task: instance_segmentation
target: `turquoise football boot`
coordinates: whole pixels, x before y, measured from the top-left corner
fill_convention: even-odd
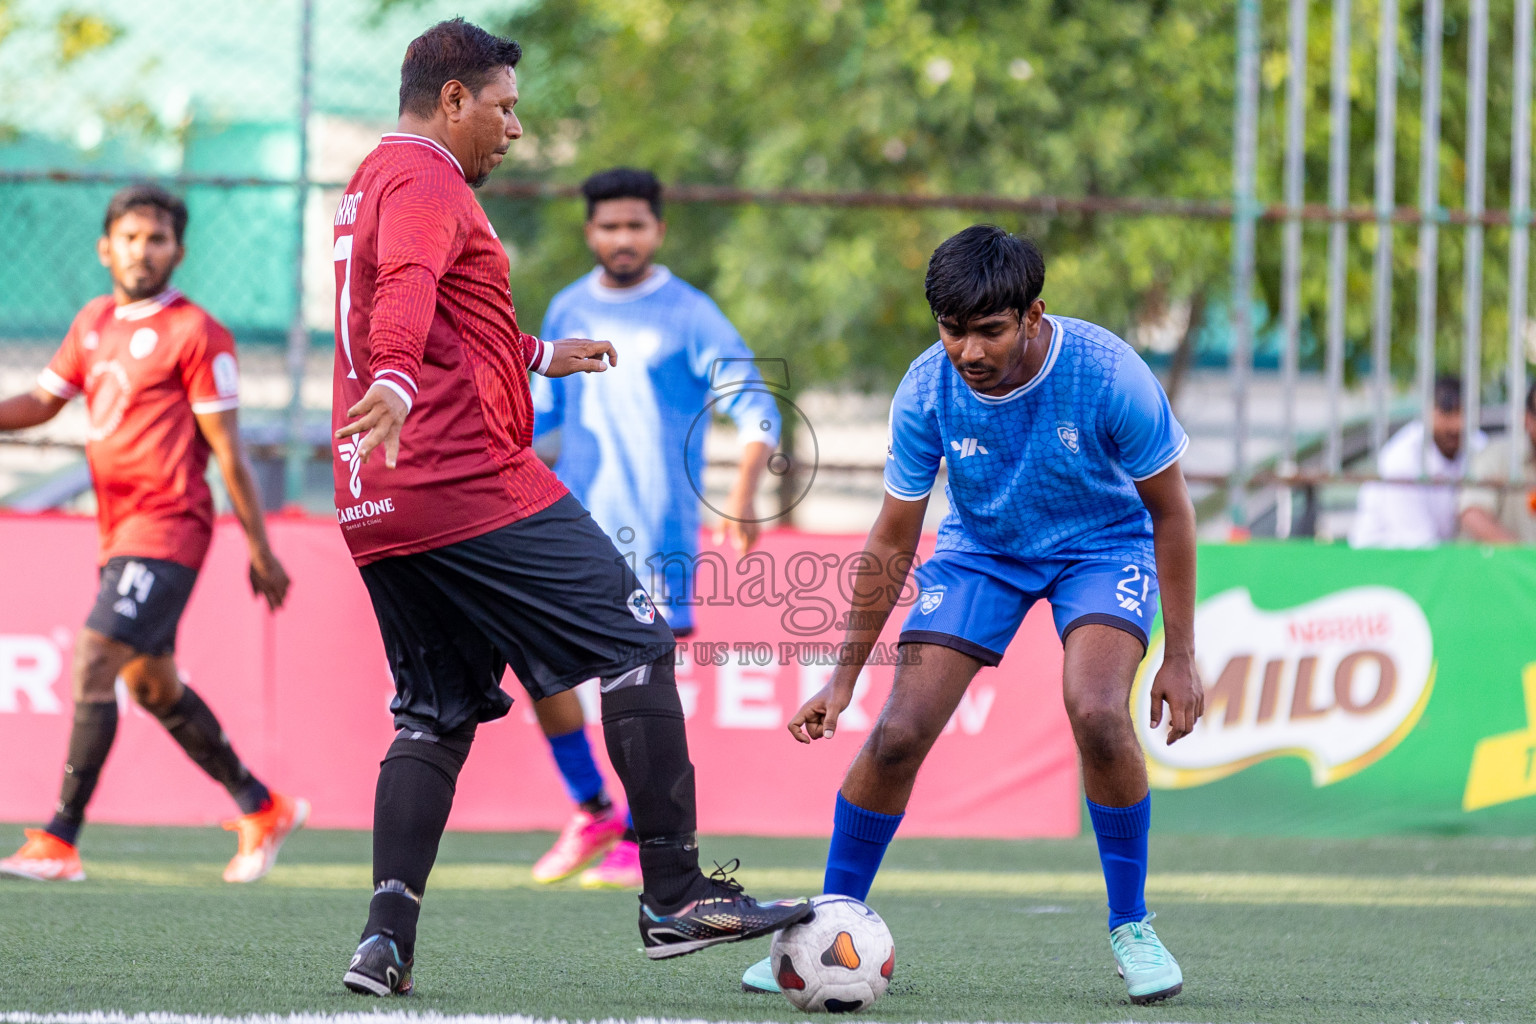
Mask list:
[[[743,974],[741,983],[743,991],[758,993],[779,993],[781,990],[773,974],[770,957],[766,957],[750,966]]]
[[[1131,1002],[1140,1005],[1150,1004],[1179,994],[1182,988],[1182,973],[1178,964],[1165,947],[1149,923],[1155,915],[1149,914],[1143,921],[1127,923],[1111,930],[1110,939],[1118,970],[1126,984]]]

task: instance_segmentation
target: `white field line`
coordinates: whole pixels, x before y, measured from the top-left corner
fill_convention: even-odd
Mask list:
[[[600,1021],[567,1021],[557,1018],[538,1018],[522,1015],[450,1015],[431,1012],[410,1012],[390,1011],[330,1014],[320,1013],[260,1014],[237,1017],[159,1012],[130,1014],[113,1011],[96,1011],[81,1013],[35,1013],[0,1010],[0,1024],[762,1024],[762,1022],[715,1022],[694,1018],[683,1019],[654,1017],[606,1018]],[[860,1017],[861,1024],[881,1024]],[[1136,1024],[1126,1020],[1109,1024]]]

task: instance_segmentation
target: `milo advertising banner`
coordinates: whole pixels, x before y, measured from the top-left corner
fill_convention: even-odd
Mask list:
[[[1340,547],[1260,543],[1201,547],[1195,629],[1198,666],[1206,689],[1205,715],[1193,733],[1173,746],[1147,726],[1150,682],[1163,656],[1159,630],[1137,682],[1133,702],[1154,790],[1154,824],[1160,830],[1186,832],[1357,835],[1410,831],[1530,834],[1536,827],[1536,550],[1452,546],[1430,551],[1355,551]]]

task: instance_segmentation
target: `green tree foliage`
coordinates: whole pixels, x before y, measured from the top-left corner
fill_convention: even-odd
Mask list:
[[[526,46],[521,78],[529,137],[516,148],[515,176],[574,183],[592,171],[620,163],[653,168],[665,181],[821,191],[1224,200],[1231,196],[1235,4],[1225,0],[1008,0],[983,5],[950,0],[737,0],[539,0],[501,26]],[[761,352],[789,357],[797,386],[826,382],[886,386],[935,335],[921,290],[927,255],[944,236],[986,219],[1033,235],[1048,254],[1048,307],[1101,322],[1137,340],[1138,328],[1180,301],[1226,310],[1231,233],[1224,221],[1075,214],[1033,216],[887,208],[677,205],[665,258],[679,273],[712,293]],[[535,318],[553,291],[587,268],[579,203],[517,203],[496,213],[518,245],[517,294]],[[1377,0],[1354,0],[1350,67],[1350,204],[1373,203]],[[1460,208],[1465,187],[1467,24],[1464,4],[1452,3],[1445,22],[1440,199],[1445,208]],[[1281,202],[1287,4],[1263,6],[1259,192],[1264,202]],[[1513,0],[1493,0],[1490,33],[1487,206],[1508,206]],[[1404,1],[1400,11],[1396,185],[1397,205],[1417,203],[1422,6]],[[1326,201],[1331,2],[1312,0],[1309,20],[1306,161],[1307,201]],[[1373,224],[1349,228],[1347,362],[1353,376],[1369,366]],[[1400,379],[1412,375],[1416,229],[1400,225],[1394,235],[1393,367]],[[1445,368],[1459,363],[1463,232],[1441,231],[1438,359]],[[1326,224],[1306,227],[1303,273],[1304,365],[1318,367],[1326,305]],[[1486,240],[1484,363],[1495,373],[1505,352],[1508,230],[1491,229]],[[1264,224],[1259,235],[1259,301],[1279,314],[1280,225]],[[1226,341],[1219,322],[1205,340]]]
[[[518,144],[519,175],[570,181],[619,162],[652,168],[666,181],[827,191],[1221,198],[1228,192],[1231,107],[1231,5],[1224,0],[1183,0],[1179,3],[1031,0],[1000,3],[759,0],[722,5],[704,0],[545,0],[502,26],[524,42],[526,56],[520,72],[529,138]],[[888,384],[936,336],[921,288],[927,257],[938,241],[969,223],[987,219],[1033,234],[1049,254],[1047,301],[1053,309],[1127,329],[1144,304],[1208,289],[1225,274],[1227,230],[1223,224],[1084,216],[1024,218],[964,212],[767,206],[673,207],[665,259],[679,272],[714,295],[760,353],[789,357],[796,387],[817,382]],[[578,229],[584,211],[572,203],[504,211],[520,248],[516,280],[522,301],[536,312],[554,289],[589,267]]]
[[[68,8],[40,16],[36,11],[29,17],[14,0],[0,0],[0,144],[14,141],[21,130],[6,117],[5,111],[17,104],[37,102],[40,80],[45,82],[48,76],[66,71],[82,58],[109,49],[123,34],[122,28],[104,15],[90,11]],[[28,31],[47,31],[52,37],[50,59],[43,62],[24,56],[11,57],[19,37]],[[100,101],[104,112],[111,116],[133,116],[143,105],[142,101],[116,96],[123,86],[119,85],[101,90]]]
[[[69,10],[60,14],[55,25],[57,40],[57,57],[61,66],[68,66],[83,56],[110,45],[121,35],[121,29],[100,15],[76,10]]]

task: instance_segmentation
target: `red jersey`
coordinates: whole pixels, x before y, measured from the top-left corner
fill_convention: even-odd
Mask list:
[[[212,536],[213,500],[205,478],[210,450],[194,416],[238,408],[239,377],[233,339],[224,327],[173,288],[155,297],[119,307],[109,295],[90,301],[75,318],[64,342],[37,382],[45,391],[67,400],[84,392],[90,420],[86,450],[98,506],[101,563],[121,554],[169,560],[199,569]]]
[[[336,214],[334,251],[338,299],[332,426],[345,425],[348,411],[375,382],[393,388],[411,407],[402,429],[397,468],[387,469],[380,449],[364,464],[355,458],[361,434],[337,443],[334,470],[337,515],[356,564],[438,548],[486,533],[546,508],[567,491],[531,450],[533,412],[527,373],[545,362],[551,347],[519,330],[509,288],[509,261],[455,158],[447,149],[418,135],[388,133],[352,176]]]

